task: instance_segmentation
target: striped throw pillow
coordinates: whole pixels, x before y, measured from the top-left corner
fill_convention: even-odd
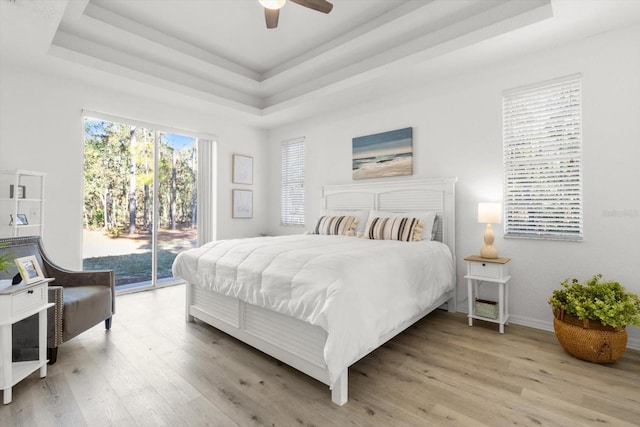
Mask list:
[[[359,218],[355,216],[321,216],[318,220],[313,234],[326,235],[337,235],[354,236],[356,227],[359,222]]]
[[[379,240],[396,240],[409,242],[412,241],[420,241],[422,232],[425,224],[420,220],[416,218],[397,217],[387,218],[374,217],[369,219],[365,228],[364,238]]]

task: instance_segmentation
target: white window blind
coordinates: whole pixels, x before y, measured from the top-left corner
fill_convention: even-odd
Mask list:
[[[514,237],[581,240],[583,233],[581,92],[581,75],[575,75],[505,92],[503,96],[503,117],[505,237]]]
[[[281,146],[281,225],[304,225],[304,185],[305,143],[305,139],[297,139],[292,141],[283,142]]]

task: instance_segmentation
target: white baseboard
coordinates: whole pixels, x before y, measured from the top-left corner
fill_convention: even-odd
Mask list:
[[[553,320],[543,321],[539,320],[521,316],[513,315],[509,315],[509,322],[515,324],[519,325],[552,332],[554,331],[553,324]]]
[[[526,317],[511,314],[509,317],[509,323],[529,327],[536,329],[554,332],[552,319],[547,321],[543,321]],[[629,337],[627,344],[627,348],[636,350],[640,350],[640,338],[633,337]],[[460,311],[466,313],[468,311],[465,306],[465,309]]]
[[[512,315],[509,318],[510,323],[542,330],[549,331],[553,332],[553,321],[542,321],[525,317]],[[627,348],[636,350],[640,350],[640,338],[628,337]]]

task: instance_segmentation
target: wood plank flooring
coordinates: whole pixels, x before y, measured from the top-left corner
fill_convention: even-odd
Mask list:
[[[101,324],[59,347],[57,364],[49,367],[47,378],[41,380],[36,372],[14,387],[12,404],[0,407],[0,426],[272,426],[582,426],[640,426],[640,352],[627,350],[621,361],[613,365],[597,365],[577,360],[563,351],[553,334],[509,324],[504,335],[498,334],[496,325],[479,322],[468,328],[466,315],[436,311],[353,366],[349,376],[349,402],[341,408],[331,403],[328,387],[200,322],[184,322],[184,285],[119,296],[112,329],[106,332]]]

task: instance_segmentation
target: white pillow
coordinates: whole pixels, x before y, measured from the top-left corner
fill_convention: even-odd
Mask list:
[[[355,216],[359,218],[359,221],[357,225],[355,230],[356,234],[364,231],[367,221],[369,217],[369,210],[324,210],[318,218],[318,219],[322,216]]]
[[[386,218],[407,217],[416,218],[422,221],[424,225],[424,228],[422,232],[422,240],[432,240],[433,238],[432,231],[437,213],[433,211],[418,211],[396,212],[374,210],[370,210],[368,219],[377,217],[382,218]]]

